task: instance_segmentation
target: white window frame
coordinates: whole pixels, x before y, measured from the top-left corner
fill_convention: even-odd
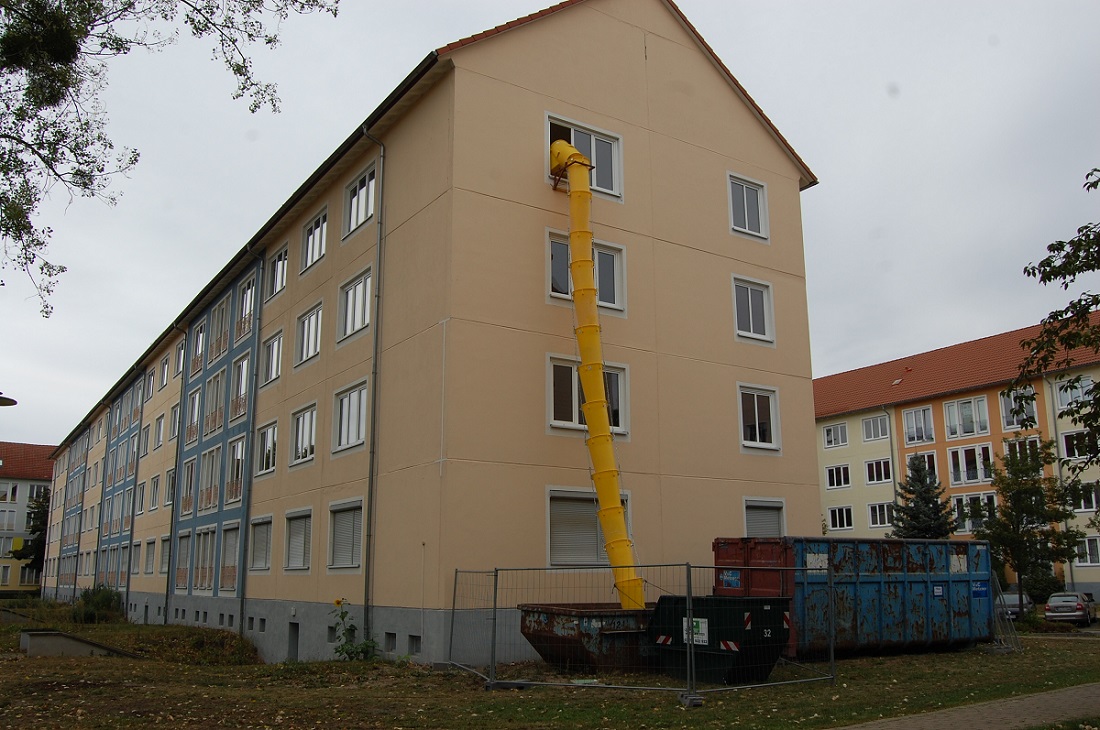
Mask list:
[[[874,416],[870,416],[862,419],[861,423],[862,429],[863,443],[880,440],[888,438],[890,434],[889,429],[889,420],[887,414],[879,414]]]
[[[339,303],[338,322],[339,331],[337,341],[343,340],[369,327],[372,289],[372,271],[368,268],[341,286]]]
[[[835,489],[849,488],[851,485],[849,464],[838,464],[826,467],[825,472],[825,480],[826,488],[830,490]]]
[[[271,514],[254,518],[250,522],[248,566],[249,571],[265,571],[271,568],[271,551],[273,532],[272,528],[273,520]]]
[[[1066,431],[1061,434],[1061,446],[1064,459],[1076,461],[1086,458],[1090,449],[1090,443],[1089,432],[1082,430],[1076,431]]]
[[[989,482],[992,478],[992,466],[993,454],[992,445],[988,443],[983,443],[954,448],[948,450],[949,477],[951,486],[957,486]],[[976,477],[970,477],[968,472],[964,473],[965,468],[967,451],[975,451]],[[956,460],[959,465],[959,470],[955,469]]]
[[[605,566],[610,564],[605,547],[605,538],[597,515],[598,503],[595,493],[591,490],[550,487],[547,491],[546,514],[547,554],[547,566],[554,567]],[[620,500],[623,507],[628,536],[632,531],[630,499],[628,492],[620,492]]]
[[[1100,536],[1087,536],[1078,543],[1075,564],[1081,566],[1100,566]]]
[[[903,410],[903,421],[905,432],[905,445],[910,446],[920,444],[933,443],[935,439],[931,405]]]
[[[163,445],[165,436],[164,431],[164,425],[165,417],[163,413],[155,418],[154,426],[153,449],[154,451],[158,449]]]
[[[928,471],[931,476],[938,479],[938,473],[936,467],[936,451],[927,451],[925,452],[919,452],[905,456],[905,471],[908,476],[910,473],[908,465],[910,460],[913,456],[917,456],[923,458]]]
[[[564,117],[548,113],[546,117],[545,134],[542,149],[548,151],[553,141],[564,136],[557,133],[567,127],[570,133],[567,140],[597,167],[590,176],[590,186],[593,193],[621,199],[623,195],[623,145],[621,136],[605,130]],[[603,164],[602,155],[596,154],[592,148],[598,144],[607,145],[612,158],[609,164]],[[549,155],[545,153],[547,178],[553,179],[549,167]],[[592,140],[587,145],[584,140],[585,135]],[[609,186],[605,173],[612,176]]]
[[[265,300],[271,299],[285,289],[288,277],[289,247],[285,245],[268,260],[268,271],[265,283]]]
[[[150,496],[148,509],[150,512],[159,509],[160,491],[160,475],[158,474],[150,477]]]
[[[305,509],[286,513],[284,539],[285,546],[284,559],[284,570],[291,571],[308,571],[311,566],[312,520],[312,509]],[[301,555],[295,556],[295,550],[300,541]]]
[[[255,475],[260,475],[274,472],[277,465],[277,455],[278,421],[273,421],[257,428],[254,449],[256,458]]]
[[[548,400],[547,404],[549,425],[553,428],[587,430],[580,407],[582,394],[578,370],[580,362],[569,357],[551,355],[548,359],[547,380]],[[611,417],[611,432],[617,434],[627,434],[629,430],[629,389],[628,368],[624,365],[604,362],[605,391],[610,384],[618,383],[618,399],[619,409],[618,424]],[[560,383],[565,382],[557,380],[558,375],[563,375],[566,368],[570,370],[571,417],[567,419],[555,417],[561,415],[556,408],[557,402],[555,397]],[[609,404],[613,402],[613,394],[607,393]]]
[[[304,273],[315,264],[323,258],[326,252],[327,238],[327,211],[322,211],[303,228],[302,236],[301,268],[299,273]]]
[[[779,450],[781,446],[781,427],[778,389],[767,386],[743,383],[737,383],[737,411],[741,446],[752,449]],[[752,396],[757,420],[759,416],[759,398],[767,397],[769,405],[769,417],[772,428],[772,433],[769,440],[762,440],[758,437],[753,437],[749,432],[750,425],[758,426],[758,422],[751,425],[746,418],[746,396]]]
[[[843,447],[848,445],[847,422],[838,422],[840,423],[830,424],[823,427],[823,446],[827,449]]]
[[[251,276],[240,284],[237,291],[237,301],[236,316],[232,324],[233,330],[233,341],[237,342],[252,331],[254,324],[256,281],[255,276]]]
[[[316,434],[317,412],[316,403],[294,412],[291,418],[292,444],[290,455],[290,465],[302,464],[313,460],[316,452]]]
[[[283,354],[283,334],[281,330],[264,341],[262,346],[261,363],[261,387],[279,378],[281,374],[281,365]]]
[[[829,508],[828,512],[829,518],[829,532],[853,530],[852,505],[843,505]]]
[[[246,353],[232,362],[231,373],[229,408],[229,421],[232,422],[246,415],[248,408],[248,392],[251,376],[251,362],[250,353]]]
[[[361,499],[329,504],[329,542],[328,569],[358,569],[361,565],[363,504]]]
[[[1091,376],[1087,375],[1082,375],[1076,385],[1070,385],[1073,378],[1060,379],[1055,385],[1056,395],[1059,411],[1063,410],[1073,403],[1083,398],[1085,393],[1091,389],[1093,385],[1093,380]]]
[[[892,522],[894,511],[894,504],[890,502],[868,504],[868,526],[873,529],[886,528],[892,526]]]
[[[989,434],[989,423],[987,401],[986,396],[976,396],[976,397],[960,399],[944,403],[945,430],[947,439],[951,440]],[[972,430],[966,430],[966,418],[963,414],[963,410],[969,405]]]
[[[345,189],[345,201],[344,234],[348,235],[373,218],[375,210],[376,180],[376,168],[372,165],[360,175]]]
[[[952,495],[952,508],[958,523],[955,534],[970,534],[980,526],[980,522],[963,515],[963,507],[969,508],[972,502],[977,501],[984,503],[986,509],[992,508],[996,510],[997,502],[996,493],[991,491],[956,495]]]
[[[772,285],[768,282],[743,276],[734,275],[732,282],[735,332],[737,338],[752,341],[774,343],[775,337],[773,295]],[[742,317],[742,299],[739,295],[739,289],[747,292],[743,304],[749,309]],[[755,322],[758,308],[761,322]],[[754,293],[759,295],[759,302],[754,302]],[[756,332],[758,325],[763,328],[763,332]],[[748,321],[744,327],[742,321],[745,317]]]
[[[321,333],[323,306],[319,303],[297,318],[296,324],[295,365],[300,365],[318,356],[321,349]]]
[[[247,470],[248,460],[246,440],[246,436],[242,436],[229,442],[226,454],[226,461],[224,485],[226,504],[240,501],[243,495],[243,488]]]
[[[1078,512],[1082,512],[1095,513],[1100,506],[1100,483],[1093,483],[1092,485],[1084,484],[1081,485],[1082,489],[1081,497],[1074,509]]]
[[[597,305],[603,309],[624,312],[626,308],[626,252],[623,246],[600,240],[593,240],[594,281],[597,291]],[[550,231],[548,235],[548,258],[547,265],[548,277],[547,290],[552,298],[571,301],[573,286],[570,267],[571,259],[568,234],[557,231]],[[564,290],[560,278],[555,276],[555,261],[559,267],[564,256],[566,280]],[[600,286],[601,282],[610,279],[612,286]],[[611,288],[611,296],[607,293]]]
[[[765,240],[769,239],[769,225],[767,195],[767,185],[763,182],[749,178],[728,170],[726,187],[728,196],[728,207],[730,231]],[[758,217],[756,230],[752,227],[751,210],[754,207]],[[738,223],[738,203],[743,207],[744,223]],[[754,205],[750,191],[754,191],[756,200]]]
[[[354,447],[365,443],[367,408],[367,388],[365,381],[356,384],[334,395],[333,424],[333,434],[334,452]]]
[[[884,484],[892,482],[892,467],[890,458],[879,458],[865,461],[865,470],[866,484],[871,485]]]
[[[1015,397],[1019,390],[1011,390],[999,394],[999,399],[1002,421],[1002,430],[1006,431],[1020,429],[1022,420],[1026,419],[1034,421],[1036,413],[1034,399],[1025,405],[1025,413],[1019,416],[1014,415],[1012,411],[1014,406]],[[1034,389],[1030,386],[1026,386],[1023,390],[1024,394],[1034,396]]]

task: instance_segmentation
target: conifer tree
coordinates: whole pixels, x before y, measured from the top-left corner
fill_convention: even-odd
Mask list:
[[[923,456],[915,455],[909,459],[907,480],[900,482],[898,488],[899,500],[894,509],[892,537],[911,539],[947,539],[956,528],[957,521],[949,504],[944,497],[946,491],[934,473],[928,470],[927,463]]]

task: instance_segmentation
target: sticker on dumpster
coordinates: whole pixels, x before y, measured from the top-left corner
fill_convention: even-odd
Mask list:
[[[722,587],[727,588],[741,588],[741,570],[722,570],[720,576]]]
[[[989,591],[989,585],[987,581],[975,581],[972,586],[972,598],[988,598],[990,594]]]
[[[933,597],[944,597],[944,587],[942,584],[933,585]]]
[[[704,618],[695,618],[692,620],[693,626],[694,640],[694,644],[699,645],[709,645],[708,630],[708,619]],[[685,616],[682,620],[683,624],[684,643],[689,642],[689,627],[688,620]]]

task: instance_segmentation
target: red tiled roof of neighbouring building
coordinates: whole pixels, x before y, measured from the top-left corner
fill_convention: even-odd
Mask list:
[[[57,446],[18,443],[10,442],[0,442],[0,459],[2,463],[0,467],[0,478],[51,481],[53,476],[53,462],[49,457]]]
[[[1035,337],[1041,328],[1037,325],[994,335],[813,380],[816,419],[885,406],[902,404],[975,389],[1006,385],[1016,377],[1025,354],[1020,345],[1022,340]],[[1100,363],[1100,355],[1086,348],[1071,353],[1075,365],[1082,366]],[[1092,323],[1100,323],[1100,311],[1092,314]]]

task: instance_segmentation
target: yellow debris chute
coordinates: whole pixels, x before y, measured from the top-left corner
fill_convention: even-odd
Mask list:
[[[551,173],[558,178],[565,176],[569,184],[570,216],[569,252],[575,319],[574,332],[581,360],[578,371],[585,402],[581,406],[588,429],[587,443],[593,470],[592,477],[599,505],[598,516],[605,538],[605,547],[612,569],[621,604],[624,609],[640,609],[645,607],[643,580],[636,573],[633,546],[626,528],[625,515],[620,496],[620,480],[613,447],[604,376],[602,346],[598,316],[590,219],[591,215],[590,161],[568,142],[559,140],[552,142],[550,150]]]

